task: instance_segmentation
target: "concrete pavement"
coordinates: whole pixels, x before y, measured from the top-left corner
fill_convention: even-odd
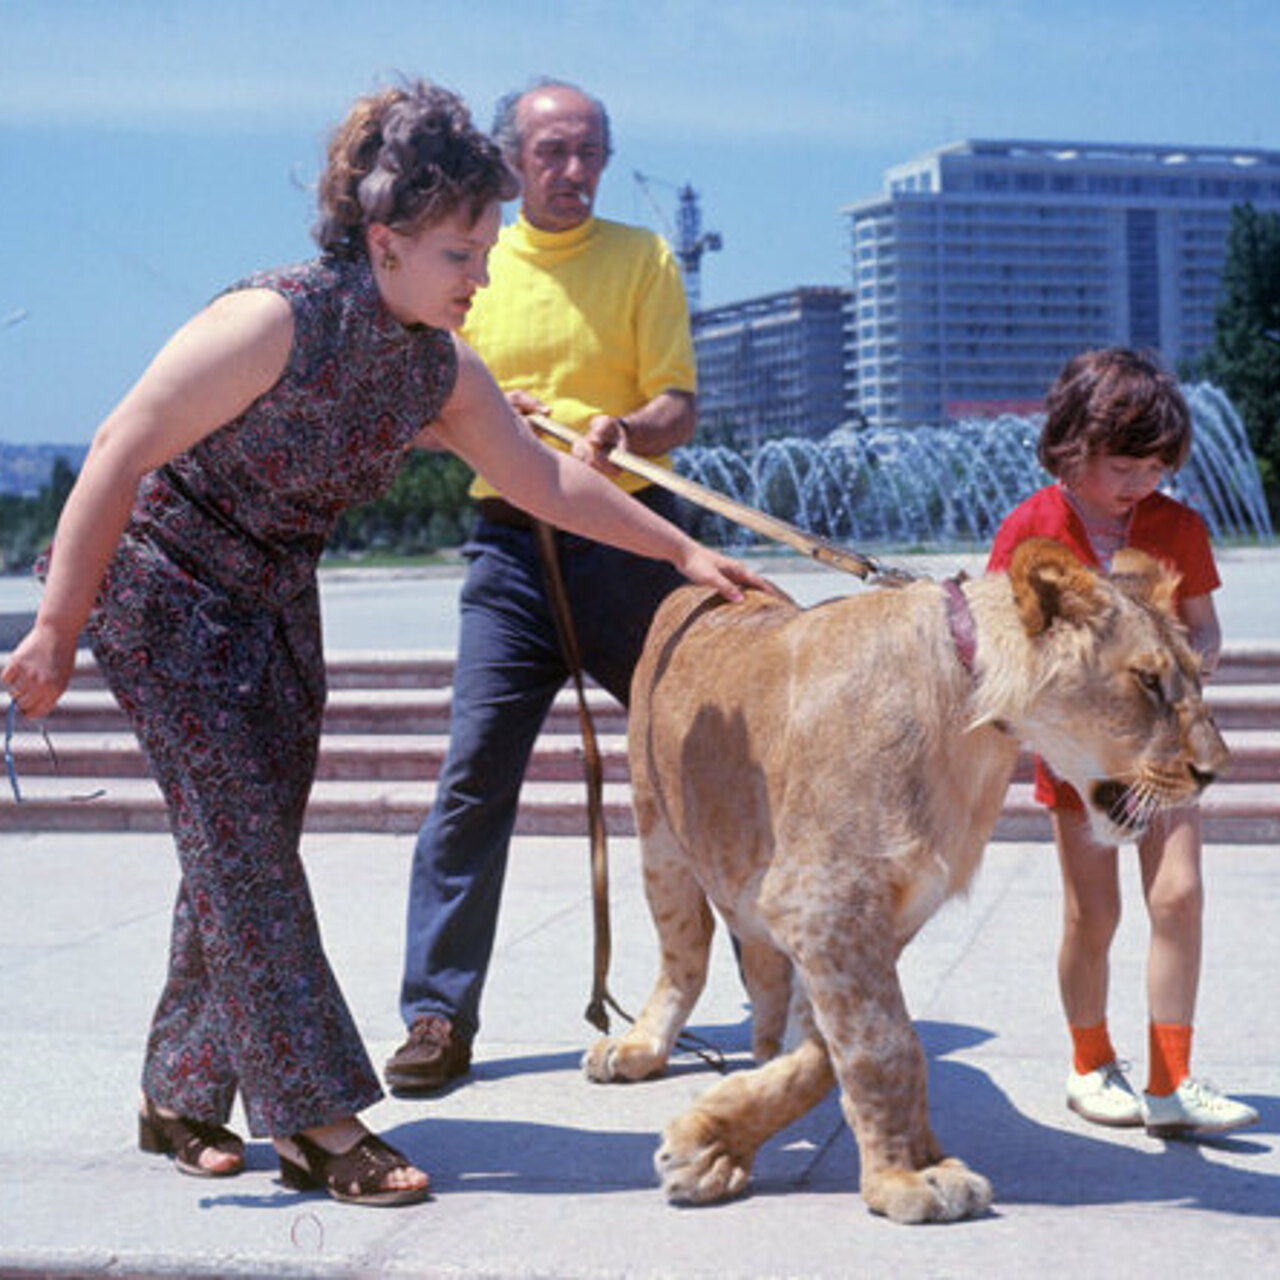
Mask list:
[[[908,1002],[930,1060],[931,1112],[943,1143],[993,1180],[995,1210],[980,1220],[931,1229],[898,1227],[868,1214],[857,1193],[857,1155],[834,1096],[762,1150],[750,1196],[729,1205],[691,1210],[666,1205],[650,1167],[660,1128],[716,1078],[699,1059],[681,1058],[666,1079],[630,1086],[592,1086],[578,1072],[577,1059],[594,1034],[581,1017],[590,985],[590,910],[585,842],[522,838],[515,846],[473,1080],[431,1101],[386,1100],[366,1117],[433,1174],[434,1200],[405,1210],[364,1210],[281,1188],[269,1143],[252,1142],[246,1174],[220,1182],[178,1176],[167,1160],[138,1153],[132,1108],[145,1028],[161,980],[175,867],[166,837],[7,836],[0,844],[0,1081],[9,1104],[0,1131],[0,1274],[240,1276],[745,1277],[1119,1275],[1166,1279],[1188,1264],[1200,1275],[1269,1274],[1280,1242],[1280,1028],[1267,1012],[1280,960],[1278,851],[1224,846],[1209,849],[1206,965],[1195,1055],[1199,1070],[1260,1109],[1260,1127],[1210,1144],[1171,1143],[1087,1126],[1062,1105],[1067,1049],[1053,979],[1059,896],[1051,849],[1042,845],[993,845],[970,900],[948,904],[907,951],[902,970]],[[330,956],[378,1064],[401,1036],[395,1006],[408,839],[313,836],[304,845]],[[640,892],[635,843],[613,841],[614,992],[627,1008],[638,1007],[652,978],[655,946]],[[1146,938],[1137,883],[1128,878],[1128,916],[1115,946],[1111,1022],[1121,1051],[1143,1066],[1142,956]],[[694,1015],[693,1029],[745,1066],[750,1032],[733,962],[720,936],[708,989]]]
[[[576,1063],[595,1033],[581,1017],[590,987],[591,917],[585,840],[524,838],[515,842],[473,1078],[434,1100],[386,1100],[366,1117],[433,1174],[433,1201],[403,1210],[361,1210],[280,1187],[269,1143],[251,1142],[244,1176],[213,1182],[178,1176],[167,1160],[138,1153],[133,1112],[145,1029],[161,982],[176,869],[167,836],[46,834],[0,837],[0,1097],[0,1274],[79,1276],[495,1277],[1064,1276],[1270,1275],[1280,1243],[1280,1026],[1267,1015],[1280,962],[1280,848],[1214,845],[1206,850],[1206,949],[1195,1051],[1196,1070],[1260,1109],[1259,1127],[1206,1144],[1172,1143],[1086,1125],[1062,1105],[1068,1051],[1053,976],[1061,892],[1050,846],[992,845],[970,898],[948,904],[907,951],[901,970],[908,1003],[929,1058],[931,1114],[944,1145],[992,1179],[997,1199],[987,1218],[932,1229],[899,1227],[868,1215],[857,1192],[857,1153],[834,1096],[763,1148],[747,1198],[695,1211],[666,1205],[650,1164],[662,1126],[716,1079],[700,1060],[681,1057],[665,1079],[629,1086],[589,1085]],[[303,844],[330,957],[378,1065],[402,1037],[396,1006],[409,837],[311,835]],[[634,1011],[653,978],[655,943],[641,895],[635,841],[612,840],[613,992]],[[1113,950],[1111,1028],[1140,1085],[1145,1071],[1144,916],[1132,858],[1126,861],[1126,917]],[[750,1027],[732,958],[721,933],[708,987],[691,1026],[745,1067]],[[1275,554],[1240,580],[1241,617],[1275,617]],[[350,592],[360,623],[345,617],[332,583],[326,585],[326,621],[334,647],[354,647],[371,615],[363,588]],[[406,583],[404,601],[421,602],[422,583]]]

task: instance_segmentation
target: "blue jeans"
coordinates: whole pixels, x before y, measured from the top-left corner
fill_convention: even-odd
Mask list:
[[[571,674],[562,655],[534,533],[480,519],[464,551],[469,565],[461,596],[461,627],[454,679],[450,743],[433,807],[419,831],[411,871],[401,1012],[407,1027],[419,1017],[433,1013],[447,1017],[464,1037],[474,1037],[479,1025],[479,1006],[496,930],[499,905],[520,790],[531,752],[554,698]],[[557,542],[584,671],[624,704],[652,617],[663,598],[684,580],[672,566],[559,532]],[[663,490],[645,490],[640,496],[647,506],[671,518],[676,501]]]

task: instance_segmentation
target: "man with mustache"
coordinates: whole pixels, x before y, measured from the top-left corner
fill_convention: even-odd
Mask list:
[[[518,409],[542,412],[582,432],[571,451],[666,516],[675,503],[669,494],[610,466],[604,459],[615,445],[658,460],[691,439],[695,425],[695,367],[683,284],[669,246],[650,231],[594,217],[594,197],[611,152],[608,114],[598,100],[564,82],[544,80],[499,102],[493,135],[522,181],[520,216],[503,230],[489,261],[490,286],[476,295],[463,331]],[[427,1093],[468,1072],[520,788],[533,746],[554,698],[569,676],[531,520],[478,476],[472,488],[479,515],[467,548],[449,749],[434,805],[419,833],[412,867],[401,1009],[409,1038],[386,1063],[386,1082],[399,1093]],[[572,535],[556,534],[558,553],[583,669],[624,704],[652,614],[681,577],[671,568]]]

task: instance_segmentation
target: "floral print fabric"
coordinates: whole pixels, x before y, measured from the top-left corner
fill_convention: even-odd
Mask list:
[[[325,685],[315,568],[333,522],[342,510],[386,491],[416,436],[439,411],[457,376],[452,339],[442,331],[401,327],[383,307],[367,263],[323,259],[251,277],[237,286],[272,289],[289,300],[296,326],[292,354],[279,383],[245,412],[145,479],[88,627],[96,658],[136,730],[165,798],[183,872],[174,917],[168,980],[151,1029],[143,1085],[152,1101],[192,1118],[224,1122],[238,1089],[254,1135],[285,1135],[357,1112],[381,1096],[377,1080],[324,956],[298,847],[317,754]]]

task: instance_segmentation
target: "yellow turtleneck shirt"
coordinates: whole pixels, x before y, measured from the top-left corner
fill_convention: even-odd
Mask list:
[[[696,375],[686,300],[678,268],[666,242],[648,230],[594,217],[568,232],[545,232],[520,217],[502,230],[489,259],[490,286],[477,292],[462,335],[476,349],[504,390],[525,389],[548,406],[550,417],[583,432],[596,413],[622,417],[667,390],[696,392]],[[478,475],[470,488],[473,497],[494,496],[495,490]],[[624,473],[615,479],[628,492],[644,487],[647,482]],[[667,456],[654,460],[671,465]]]

